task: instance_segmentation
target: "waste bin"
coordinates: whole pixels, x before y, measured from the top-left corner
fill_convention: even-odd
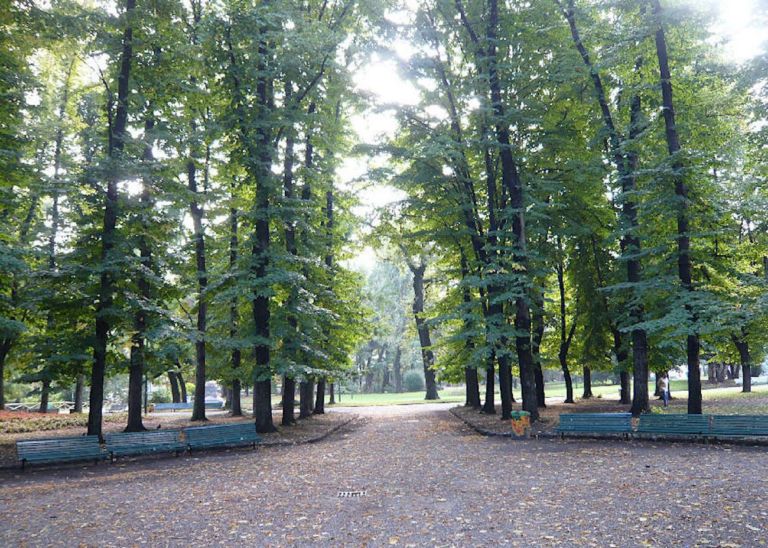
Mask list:
[[[513,411],[511,414],[512,438],[529,438],[531,426],[530,419],[530,413],[526,411]]]

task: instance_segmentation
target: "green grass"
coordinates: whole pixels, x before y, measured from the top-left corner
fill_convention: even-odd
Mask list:
[[[337,400],[336,406],[352,407],[367,406],[402,405],[413,404],[436,403],[436,401],[428,401],[424,399],[425,394],[423,390],[416,392],[390,393],[355,394],[345,393],[335,395]],[[459,403],[463,402],[465,397],[463,388],[454,388],[452,387],[439,391],[440,398],[437,402],[450,402]]]

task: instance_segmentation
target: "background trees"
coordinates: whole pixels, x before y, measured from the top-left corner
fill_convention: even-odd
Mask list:
[[[664,372],[687,360],[691,412],[701,412],[698,361],[738,362],[745,392],[764,357],[766,312],[765,161],[766,103],[765,54],[736,69],[711,38],[711,15],[689,2],[431,0],[409,7],[366,0],[287,2],[125,1],[101,4],[57,2],[43,5],[13,0],[0,14],[0,378],[36,385],[44,408],[50,390],[71,389],[76,400],[90,384],[90,432],[99,434],[105,377],[125,371],[130,377],[128,430],[141,430],[142,383],[166,375],[179,399],[194,375],[195,419],[204,419],[205,380],[225,384],[232,413],[242,413],[241,388],[251,388],[258,430],[271,431],[273,381],[283,384],[283,424],[293,423],[294,384],[300,385],[300,416],[322,411],[325,389],[354,369],[362,390],[402,390],[405,369],[422,361],[428,398],[436,397],[439,381],[464,381],[468,406],[479,407],[484,382],[484,412],[495,413],[498,388],[502,419],[510,415],[518,377],[523,407],[535,416],[545,403],[547,368],[585,378],[582,397],[589,397],[592,371],[613,373],[636,414],[648,410],[648,372]],[[399,130],[379,146],[358,149],[349,123],[365,102],[352,80],[376,53],[394,62],[420,95],[419,101],[395,108]],[[406,198],[382,211],[368,241],[383,247],[386,260],[364,279],[348,267],[361,221],[353,213],[355,190],[339,178],[341,163],[360,152],[379,155],[387,165],[365,176],[403,190]],[[398,53],[388,46],[393,40],[408,42]]]

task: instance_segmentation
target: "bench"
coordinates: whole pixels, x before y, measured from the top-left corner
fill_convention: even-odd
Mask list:
[[[739,437],[762,436],[768,436],[768,415],[712,415],[708,434],[713,437]]]
[[[165,411],[169,410],[174,412],[177,410],[185,410],[194,408],[192,403],[155,403],[154,406],[154,411]]]
[[[708,416],[692,414],[645,414],[640,416],[636,432],[640,434],[655,434],[693,436],[701,436],[706,437],[709,433],[710,420]]]
[[[558,427],[555,431],[562,435],[574,433],[589,434],[599,433],[618,434],[622,434],[626,437],[632,432],[631,417],[631,413],[576,413],[572,414],[561,414]]]
[[[37,464],[93,460],[97,462],[105,458],[100,445],[98,436],[76,436],[45,439],[20,440],[16,442],[17,454],[23,469],[26,464]]]
[[[194,449],[202,449],[222,447],[232,447],[250,445],[254,447],[261,439],[256,432],[254,423],[241,423],[211,426],[194,427],[186,428],[184,431],[186,438],[186,443],[190,451]]]
[[[187,448],[180,438],[180,430],[168,430],[154,430],[142,432],[130,432],[112,433],[106,435],[106,447],[112,461],[117,457],[165,453],[173,452],[177,454]]]

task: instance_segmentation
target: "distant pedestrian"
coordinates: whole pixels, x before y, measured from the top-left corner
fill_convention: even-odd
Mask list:
[[[664,405],[664,407],[667,407],[669,402],[670,397],[669,386],[669,379],[668,374],[664,374],[661,378],[659,382],[659,386]]]

